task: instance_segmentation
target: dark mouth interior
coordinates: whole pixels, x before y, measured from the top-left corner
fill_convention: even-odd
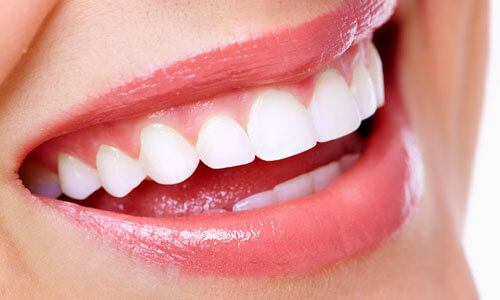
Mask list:
[[[370,135],[373,128],[373,120],[376,116],[365,120],[356,132],[331,142],[317,144],[315,147],[303,153],[278,161],[268,162],[257,159],[249,164],[237,167],[215,170],[207,167],[201,163],[193,175],[185,181],[174,185],[162,185],[146,179],[126,197],[116,198],[105,192],[102,188],[95,192],[85,200],[74,200],[63,195],[57,201],[69,201],[78,205],[138,216],[159,217],[176,217],[201,214],[208,209],[225,209],[229,211],[234,203],[248,196],[270,189],[277,184],[336,160],[349,153],[358,153],[362,151],[364,142]],[[390,22],[375,32],[373,40],[381,55],[386,70],[391,67],[397,29],[395,22]]]

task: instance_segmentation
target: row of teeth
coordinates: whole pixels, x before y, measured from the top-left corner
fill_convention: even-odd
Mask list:
[[[237,202],[232,206],[232,211],[238,211],[249,210],[257,208],[264,207],[316,193],[321,191],[348,169],[359,159],[359,154],[346,154],[339,161],[333,162],[307,173],[298,176],[280,184],[276,185],[273,189],[255,194]],[[226,209],[208,209],[204,213],[220,213],[227,212]]]
[[[384,104],[384,90],[382,64],[377,50],[371,45],[367,67],[360,58],[354,63],[350,87],[339,71],[333,68],[328,69],[318,76],[315,83],[313,96],[308,107],[304,107],[296,97],[289,93],[278,89],[267,88],[259,90],[249,113],[248,123],[243,127],[230,117],[223,115],[216,115],[205,121],[199,132],[197,142],[193,145],[177,131],[168,125],[157,123],[149,125],[142,129],[140,137],[141,145],[139,159],[132,158],[119,149],[106,145],[101,145],[96,156],[96,168],[91,167],[73,156],[63,153],[58,156],[58,175],[46,171],[38,171],[38,177],[27,184],[32,192],[49,197],[58,197],[62,193],[74,199],[85,199],[95,191],[102,187],[110,194],[116,197],[122,197],[126,195],[147,178],[161,184],[176,184],[185,180],[193,174],[200,160],[209,167],[216,169],[246,164],[252,162],[256,156],[265,161],[277,160],[292,156],[314,147],[317,142],[327,142],[344,136],[356,130],[360,125],[361,121],[373,115],[377,108]]]

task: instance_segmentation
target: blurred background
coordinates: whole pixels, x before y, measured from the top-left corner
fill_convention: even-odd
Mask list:
[[[472,271],[482,299],[489,300],[500,299],[500,115],[500,0],[491,0],[491,37],[489,75],[478,149],[476,156],[476,163],[470,196],[469,208],[465,231],[465,250],[470,262]]]

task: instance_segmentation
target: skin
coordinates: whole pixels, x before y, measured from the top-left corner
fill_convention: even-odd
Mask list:
[[[420,142],[426,169],[426,188],[421,202],[415,213],[401,230],[374,251],[310,274],[283,278],[214,278],[161,272],[103,246],[60,218],[38,201],[26,201],[26,195],[16,185],[15,160],[19,137],[34,136],[39,125],[57,117],[74,104],[84,101],[88,95],[130,75],[167,61],[176,59],[238,39],[255,36],[267,31],[305,22],[339,5],[340,0],[290,1],[259,0],[250,2],[225,0],[209,1],[61,1],[0,1],[0,27],[7,28],[0,37],[0,137],[3,146],[0,152],[0,296],[7,299],[110,298],[184,299],[245,298],[274,299],[473,299],[477,297],[461,244],[463,223],[482,101],[487,42],[487,0],[402,0],[396,16],[401,29],[399,68],[400,88]]]

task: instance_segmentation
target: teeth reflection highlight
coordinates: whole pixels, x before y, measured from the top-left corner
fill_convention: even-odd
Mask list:
[[[260,91],[250,111],[247,129],[249,137],[256,151],[256,155],[260,158],[267,161],[277,160],[292,156],[312,148],[316,144],[316,140],[313,123],[309,115],[306,110],[294,96],[286,92],[273,89],[268,89]]]
[[[58,171],[61,189],[64,194],[74,199],[81,200],[86,198],[101,187],[96,169],[93,168],[82,162],[73,156],[64,153],[59,155],[58,160]]]
[[[182,135],[172,128],[166,125],[160,124],[152,124],[143,129],[141,133],[141,144],[140,161],[147,175],[160,184],[175,184],[183,181],[192,175],[199,163],[199,159],[196,150]]]
[[[110,194],[116,197],[122,197],[126,195],[142,182],[146,175],[138,161],[130,157],[118,149],[107,145],[101,145],[97,153],[96,160],[97,171],[101,183],[104,189]]]
[[[376,98],[375,89],[371,77],[363,63],[359,59],[354,65],[351,86],[351,90],[353,94],[359,110],[362,120],[366,119],[372,116],[375,112],[377,108],[377,102]]]

